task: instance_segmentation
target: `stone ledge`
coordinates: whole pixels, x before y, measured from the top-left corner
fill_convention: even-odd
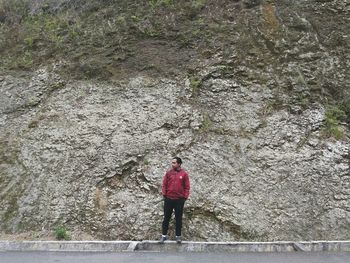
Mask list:
[[[163,244],[160,244],[156,241],[0,241],[0,251],[63,251],[67,252],[71,251],[90,252],[124,252],[143,251],[166,252],[292,252],[296,251],[307,252],[350,252],[350,241],[321,241],[299,242],[288,241],[272,242],[185,242],[178,244],[174,241],[167,241]]]

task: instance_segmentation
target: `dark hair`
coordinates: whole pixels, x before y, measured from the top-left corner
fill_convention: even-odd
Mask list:
[[[182,162],[181,158],[177,157],[172,158],[177,160],[176,161],[180,166],[182,163]]]

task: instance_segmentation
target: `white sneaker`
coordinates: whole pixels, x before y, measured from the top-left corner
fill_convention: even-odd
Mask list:
[[[177,244],[181,244],[182,241],[181,236],[176,236],[176,242]]]
[[[163,235],[162,235],[158,243],[163,244],[167,239],[167,237]]]

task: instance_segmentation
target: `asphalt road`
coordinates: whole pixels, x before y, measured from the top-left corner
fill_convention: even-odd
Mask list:
[[[304,253],[300,252],[280,253],[193,253],[188,252],[184,253],[137,252],[128,253],[126,252],[119,253],[69,252],[0,252],[0,263],[79,263],[87,262],[98,263],[122,263],[126,262],[141,263],[165,263],[163,262],[172,263],[207,263],[218,262],[223,263],[227,262],[252,263],[294,263],[298,262],[317,263],[350,263],[350,253]]]

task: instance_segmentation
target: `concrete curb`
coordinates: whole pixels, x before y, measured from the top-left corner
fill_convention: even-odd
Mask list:
[[[120,251],[127,251],[129,246],[131,242],[129,241],[0,241],[0,251],[86,251],[97,252]]]
[[[177,245],[175,241],[167,241],[163,244],[160,244],[156,241],[0,241],[0,251],[48,251],[77,252],[131,252],[135,251],[172,252],[292,252],[296,251],[307,252],[350,252],[350,241],[321,241],[299,242],[284,241],[276,242],[183,242]]]
[[[292,252],[296,251],[311,252],[350,252],[350,241],[323,241],[301,242],[290,242],[286,241],[274,242],[183,242],[180,246],[173,241],[169,241],[162,245],[161,245],[154,241],[142,241],[138,246],[138,250],[143,251],[167,251],[190,252]]]

